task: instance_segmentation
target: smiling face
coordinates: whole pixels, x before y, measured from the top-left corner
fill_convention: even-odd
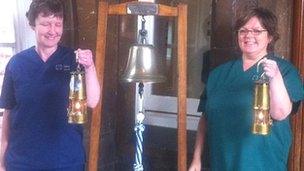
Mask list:
[[[258,18],[256,17],[252,17],[246,24],[239,29],[238,34],[238,43],[243,55],[243,58],[248,59],[257,60],[261,58],[267,54],[267,47],[270,42],[271,42],[272,38],[261,24]]]
[[[37,46],[39,48],[57,48],[59,42],[62,36],[63,32],[63,18],[57,17],[53,15],[48,16],[44,16],[41,12],[35,20],[35,26],[31,26],[34,31],[36,36]]]

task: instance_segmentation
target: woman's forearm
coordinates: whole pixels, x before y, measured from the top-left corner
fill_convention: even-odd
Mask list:
[[[292,108],[292,103],[290,99],[286,88],[282,77],[280,72],[279,72],[276,77],[272,78],[270,82],[270,113],[273,119],[278,120],[282,120],[286,118],[291,112]]]
[[[97,104],[99,102],[100,94],[100,87],[97,76],[96,70],[94,65],[90,66],[92,67],[86,69],[86,87],[87,99],[87,103],[88,107],[94,108]]]
[[[206,126],[206,121],[204,116],[202,116],[199,121],[198,127],[196,135],[195,147],[194,148],[193,160],[201,160],[201,155],[203,151],[204,145],[205,132]]]

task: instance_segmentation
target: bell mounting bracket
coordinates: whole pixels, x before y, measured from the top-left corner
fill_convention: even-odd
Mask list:
[[[158,4],[147,2],[129,2],[131,3],[127,3],[127,14],[142,15],[157,15],[159,10],[158,5]]]

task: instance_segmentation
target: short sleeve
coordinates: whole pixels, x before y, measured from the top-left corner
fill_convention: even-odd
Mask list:
[[[303,98],[304,100],[304,89],[303,84],[301,80],[301,78],[298,72],[295,67],[291,66],[290,68],[286,69],[283,73],[284,84],[285,84],[287,91],[292,102],[297,102],[302,100]]]
[[[287,90],[289,97],[293,104],[292,107],[292,112],[290,113],[296,113],[300,105],[302,99],[303,101],[304,97],[304,90],[303,83],[302,81],[299,73],[295,67],[289,63],[288,63],[284,65],[284,62],[283,65],[281,67],[281,71],[285,86]]]
[[[0,100],[0,108],[8,109],[12,109],[15,105],[16,103],[14,89],[12,75],[11,71],[9,69],[9,63],[6,67],[3,83]]]

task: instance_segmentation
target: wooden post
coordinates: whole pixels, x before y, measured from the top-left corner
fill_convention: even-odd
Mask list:
[[[102,119],[102,115],[103,93],[103,86],[104,74],[105,54],[106,40],[107,22],[107,18],[108,4],[105,2],[101,1],[99,2],[98,15],[97,33],[96,52],[96,56],[95,60],[96,70],[99,82],[101,86],[101,91],[100,100],[96,108],[93,109],[90,130],[89,152],[88,169],[90,171],[97,171],[98,169],[99,150],[100,138],[100,134]]]
[[[293,15],[292,46],[292,52],[291,61],[299,70],[303,81],[304,71],[304,0],[294,0],[293,11],[294,11]],[[291,121],[292,125],[293,135],[293,143],[289,159],[289,170],[293,171],[297,171],[304,170],[304,125],[303,121],[304,117],[304,109],[303,104],[302,106],[296,115],[293,116]]]
[[[187,169],[187,136],[186,134],[187,108],[186,102],[187,98],[187,60],[186,56],[187,56],[187,20],[187,6],[185,5],[178,5],[178,171],[186,171]]]

